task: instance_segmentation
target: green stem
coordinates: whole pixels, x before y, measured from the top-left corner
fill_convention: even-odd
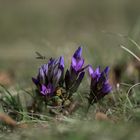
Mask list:
[[[85,113],[87,115],[91,106],[91,104],[89,102],[87,109]]]

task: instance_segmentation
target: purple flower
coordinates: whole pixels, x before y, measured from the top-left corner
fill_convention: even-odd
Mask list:
[[[87,66],[85,67],[83,67],[84,63],[84,59],[82,57],[82,49],[80,46],[75,52],[72,57],[71,63],[70,70],[67,70],[65,76],[65,80],[66,90],[68,90],[72,93],[76,92],[80,84],[84,77],[85,73],[84,71]]]
[[[47,95],[53,93],[54,91],[52,84],[49,83],[47,86],[43,85],[41,85],[40,92],[41,93],[44,95]]]
[[[89,103],[92,104],[97,102],[110,92],[112,89],[111,85],[109,83],[108,77],[109,71],[109,67],[106,67],[101,73],[100,68],[99,66],[95,71],[94,71],[92,67],[90,65],[88,69],[88,70],[91,77],[90,93],[89,97],[88,100],[89,98]]]
[[[49,95],[47,96],[53,95],[54,92],[56,88],[57,87],[61,84],[63,80],[64,66],[64,59],[61,55],[61,57],[57,59],[53,59],[51,58],[48,63],[43,65],[39,68],[39,72],[37,78],[32,78],[32,80],[37,87],[39,91],[42,95]]]
[[[82,49],[80,46],[75,52],[72,58],[71,65],[71,69],[72,69],[76,72],[77,72],[81,70],[84,64],[84,59],[82,57]]]

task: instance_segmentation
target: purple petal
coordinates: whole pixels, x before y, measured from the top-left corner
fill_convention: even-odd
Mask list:
[[[104,72],[103,70],[100,76],[99,82],[101,83],[105,83],[108,79],[109,69],[109,67],[106,67],[104,70]]]
[[[76,59],[73,57],[72,58],[71,66],[74,68],[76,67],[77,63]]]
[[[38,79],[32,77],[32,81],[33,81],[35,85],[38,85],[39,83]]]
[[[78,57],[78,59],[81,58],[82,54],[82,48],[80,46],[75,52],[73,56],[73,57],[77,59]]]
[[[107,75],[108,75],[110,68],[108,67],[107,66],[104,70],[104,71],[106,74]]]
[[[58,82],[61,76],[62,72],[60,69],[59,69],[57,72],[56,77],[56,78]]]
[[[100,73],[98,73],[94,72],[91,76],[92,80],[98,82],[101,77]]]
[[[53,88],[52,84],[49,83],[47,86],[43,85],[41,85],[41,93],[44,95],[49,95],[53,93]]]
[[[80,68],[81,70],[84,63],[84,59],[76,60],[73,56],[72,59],[71,65],[72,67],[76,72],[80,70]]]
[[[62,55],[59,60],[59,65],[61,69],[64,69],[64,57]]]
[[[50,83],[47,85],[47,94],[52,94],[54,91],[53,85]]]
[[[50,66],[54,63],[54,59],[52,58],[51,57],[48,63],[48,66]]]
[[[62,72],[59,68],[57,72],[54,76],[53,74],[53,84],[55,87],[59,85],[56,84],[58,84],[62,74]]]
[[[102,89],[102,92],[105,93],[109,93],[112,89],[112,88],[109,84],[105,84]]]
[[[44,70],[42,71],[45,71],[46,67],[47,64],[44,64],[40,67]]]
[[[44,95],[48,94],[46,93],[47,89],[45,85],[41,85],[41,93]]]
[[[96,75],[100,75],[101,74],[100,71],[100,67],[97,67],[95,71]]]
[[[42,68],[42,66],[39,70],[39,76],[40,78],[44,78],[45,74],[44,76],[44,72]]]
[[[48,74],[48,64],[44,64],[42,67],[43,70],[46,75]]]
[[[38,73],[37,79],[39,80],[40,84],[44,83],[45,81],[45,74],[42,68],[42,66],[39,70],[39,75]]]
[[[92,76],[94,72],[94,71],[91,65],[88,67],[88,69],[89,75]]]
[[[82,69],[82,67],[84,63],[84,59],[82,59],[78,61],[76,66],[75,69],[76,71],[80,71],[78,70]]]

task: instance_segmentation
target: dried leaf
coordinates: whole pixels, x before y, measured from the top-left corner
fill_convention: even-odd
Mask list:
[[[11,118],[11,117],[4,113],[0,113],[0,120],[8,125],[13,126],[11,127],[16,127],[17,126],[17,122]]]
[[[95,120],[102,121],[109,121],[109,119],[106,114],[105,114],[101,112],[97,112],[95,115]]]
[[[13,79],[10,73],[2,71],[0,71],[0,83],[4,85],[11,85],[13,83]]]

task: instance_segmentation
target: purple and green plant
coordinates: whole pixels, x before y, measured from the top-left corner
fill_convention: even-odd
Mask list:
[[[91,105],[98,102],[101,99],[109,93],[111,92],[112,88],[110,84],[109,83],[109,78],[108,80],[109,73],[109,69],[111,68],[107,67],[102,71],[101,72],[100,67],[96,68],[96,70],[92,70],[94,69],[90,66],[88,68],[89,74],[91,78],[90,88],[90,92],[88,100],[90,105]]]
[[[67,70],[65,76],[65,80],[66,90],[70,92],[70,96],[72,96],[72,94],[76,92],[79,87],[81,82],[82,82],[83,79],[85,74],[85,70],[88,66],[83,67],[84,65],[84,58],[82,56],[82,49],[80,46],[75,52],[72,57],[71,61],[71,65],[69,70]]]
[[[76,93],[85,75],[85,72],[88,70],[91,80],[90,87],[90,91],[88,94],[88,100],[89,106],[95,103],[96,103],[111,91],[112,89],[111,84],[110,86],[108,78],[109,72],[109,67],[106,67],[105,70],[101,71],[99,66],[95,71],[94,71],[91,65],[85,65],[84,67],[84,59],[82,56],[82,47],[79,47],[74,53],[71,59],[71,63],[70,68],[65,71],[67,72],[64,72],[65,67],[64,63],[64,59],[62,55],[57,59],[50,59],[47,64],[43,64],[39,69],[38,73],[37,78],[32,78],[33,81],[37,88],[37,94],[41,95],[44,98],[47,105],[56,106],[60,106],[65,109],[65,103],[69,101],[70,102],[72,102],[73,95]]]
[[[47,64],[42,65],[39,69],[38,75],[37,78],[32,78],[32,79],[34,83],[37,87],[38,92],[42,93],[40,94],[44,96],[49,96],[49,97],[53,96],[55,91],[58,86],[62,86],[63,84],[64,67],[64,59],[61,55],[61,57],[57,59],[53,59],[51,58]]]

